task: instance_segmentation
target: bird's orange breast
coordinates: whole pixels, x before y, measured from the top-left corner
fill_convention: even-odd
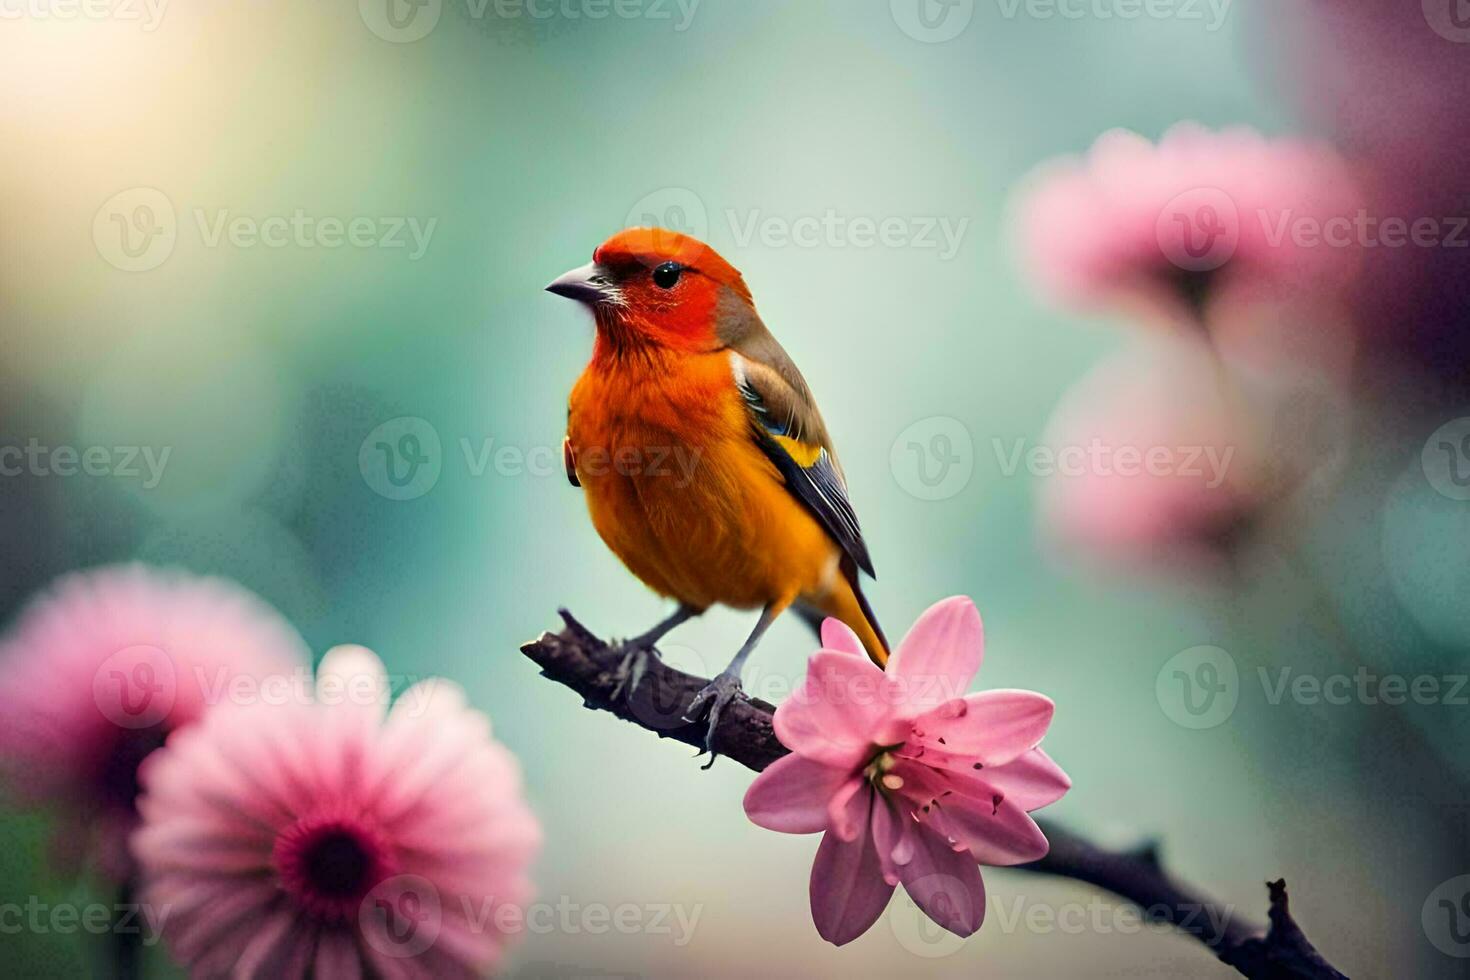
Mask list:
[[[719,603],[747,609],[824,590],[835,573],[839,555],[837,546],[807,510],[787,490],[778,471],[755,442],[747,408],[734,383],[728,354],[651,352],[643,356],[594,361],[578,381],[570,399],[568,437],[594,526],[611,550],[644,582],[659,593],[700,608]]]

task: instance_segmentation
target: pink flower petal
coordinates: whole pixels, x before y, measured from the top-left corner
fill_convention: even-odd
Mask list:
[[[844,841],[854,841],[862,834],[868,834],[871,814],[868,797],[874,795],[869,784],[860,777],[853,777],[841,786],[828,802],[827,813],[831,831]]]
[[[981,876],[973,858],[968,853],[953,850],[946,841],[928,829],[921,828],[915,834],[916,844],[912,861],[900,867],[900,875],[906,891],[923,912],[939,926],[961,937],[968,937],[979,929],[985,914],[985,893]]]
[[[798,755],[792,754],[779,759],[758,775],[745,794],[744,805],[747,816],[757,825],[777,832],[799,834],[819,832],[828,828],[828,803],[843,784],[852,778],[846,770],[829,767]]]
[[[922,732],[926,763],[961,769],[978,762],[986,766],[1003,765],[1037,746],[1047,731],[1056,708],[1051,699],[1035,692],[1016,690],[995,690],[974,694],[947,702],[915,720],[915,732]]]
[[[872,834],[866,831],[852,841],[844,841],[831,831],[824,836],[813,865],[809,888],[813,920],[822,938],[836,945],[843,945],[862,935],[882,915],[895,887],[884,880]],[[867,802],[870,808],[875,794],[866,792]]]
[[[829,650],[856,654],[863,657],[867,656],[865,649],[855,632],[845,623],[838,619],[829,617],[822,623],[820,636],[822,647]]]
[[[362,974],[362,962],[351,939],[344,933],[324,931],[320,938],[316,953],[313,974],[318,977],[329,978],[336,980],[358,980]]]
[[[887,797],[879,796],[875,801],[872,814],[872,834],[884,880],[887,884],[896,886],[900,881],[895,855],[901,853],[902,827],[899,817]]]
[[[986,769],[978,775],[990,783],[1011,802],[1024,811],[1030,812],[1054,803],[1070,789],[1071,781],[1065,772],[1039,747],[1000,767]]]
[[[777,710],[774,717],[774,729],[781,742],[797,754],[838,767],[859,765],[872,748],[874,736],[892,712],[885,695],[883,671],[866,659],[824,649],[809,659],[807,675],[802,684]]]
[[[994,866],[1010,866],[1038,860],[1049,851],[1049,842],[1034,820],[1017,804],[1003,797],[995,798],[990,807],[956,804],[960,797],[950,797],[944,808],[947,829],[968,852],[971,860]]]
[[[898,713],[901,717],[913,718],[963,694],[980,667],[983,653],[983,625],[973,602],[963,595],[940,601],[923,613],[902,641],[888,664],[885,675],[900,707]]]

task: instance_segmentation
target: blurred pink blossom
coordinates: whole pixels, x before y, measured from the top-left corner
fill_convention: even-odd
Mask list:
[[[143,873],[143,902],[171,910],[163,931],[170,950],[195,976],[350,977],[471,977],[491,969],[519,925],[531,892],[527,868],[539,846],[540,826],[523,800],[518,763],[491,735],[489,719],[469,707],[457,686],[438,679],[420,681],[387,707],[388,680],[377,657],[360,646],[330,650],[318,669],[314,702],[303,704],[255,704],[212,711],[200,724],[171,736],[165,748],[148,759],[141,772],[143,826],[134,834],[133,849]]]
[[[65,576],[33,601],[0,643],[0,764],[14,793],[26,802],[53,805],[64,822],[56,834],[57,856],[71,867],[90,857],[105,872],[121,879],[129,870],[126,840],[136,822],[137,765],[172,731],[196,721],[230,684],[305,669],[309,656],[300,635],[256,596],[226,581],[129,564]]]
[[[1023,264],[1040,291],[1066,307],[1110,310],[1202,326],[1214,304],[1225,302],[1237,312],[1262,303],[1285,303],[1319,318],[1324,303],[1336,304],[1360,260],[1355,219],[1361,205],[1348,167],[1329,147],[1295,140],[1270,140],[1245,127],[1214,132],[1185,122],[1168,131],[1156,146],[1137,134],[1116,129],[1100,136],[1085,159],[1067,158],[1041,166],[1017,200],[1017,229]]]
[[[1287,383],[1224,364],[1199,342],[1159,340],[1124,351],[1098,364],[1062,398],[1038,444],[1027,452],[1041,452],[1039,522],[1042,537],[1056,552],[1134,568],[1150,566],[1212,579],[1229,572],[1233,550],[1269,508],[1294,494],[1319,490],[1335,477],[1344,460],[1347,442],[1346,415],[1332,387]]]
[[[870,663],[854,633],[831,618],[822,627],[823,648],[811,657],[804,684],[775,711],[775,733],[792,752],[761,772],[745,795],[745,810],[755,824],[784,833],[824,833],[810,876],[811,911],[820,936],[838,946],[857,938],[878,919],[900,881],[916,904],[940,926],[962,937],[975,933],[983,921],[986,897],[977,864],[1016,865],[1045,856],[1049,843],[1028,813],[1058,800],[1071,785],[1066,775],[1038,746],[1051,722],[1054,706],[1045,696],[1025,691],[994,691],[964,695],[983,658],[981,618],[969,598],[953,597],[926,610],[903,640],[885,671]]]

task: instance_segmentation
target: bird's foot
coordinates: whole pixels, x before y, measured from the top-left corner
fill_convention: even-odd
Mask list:
[[[710,753],[710,761],[701,768],[708,769],[713,765],[716,755],[713,745],[714,736],[725,708],[738,697],[745,697],[738,675],[723,671],[695,695],[685,715],[685,721],[696,722],[707,713],[708,725],[704,741],[704,751]]]
[[[658,660],[657,650],[650,644],[638,638],[613,644],[612,648],[619,657],[619,662],[614,671],[616,683],[611,696],[613,700],[625,699],[635,691],[646,672],[650,660]]]

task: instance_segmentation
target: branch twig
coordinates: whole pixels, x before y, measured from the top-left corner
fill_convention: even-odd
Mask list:
[[[1149,920],[1166,921],[1196,939],[1245,977],[1269,980],[1347,980],[1313,948],[1289,913],[1285,880],[1269,882],[1269,930],[1235,916],[1233,907],[1210,900],[1176,881],[1163,869],[1155,845],[1124,851],[1104,849],[1049,820],[1038,820],[1051,845],[1048,856],[1017,869],[1069,878],[1092,884],[1137,906]],[[634,684],[622,684],[619,653],[562,610],[565,627],[560,633],[547,633],[522,647],[522,652],[540,667],[543,675],[578,692],[587,708],[607,711],[659,735],[702,749],[706,725],[683,720],[689,704],[708,681],[677,670],[652,657]],[[713,737],[715,751],[757,772],[788,753],[772,729],[773,706],[763,700],[740,698],[728,706]]]

